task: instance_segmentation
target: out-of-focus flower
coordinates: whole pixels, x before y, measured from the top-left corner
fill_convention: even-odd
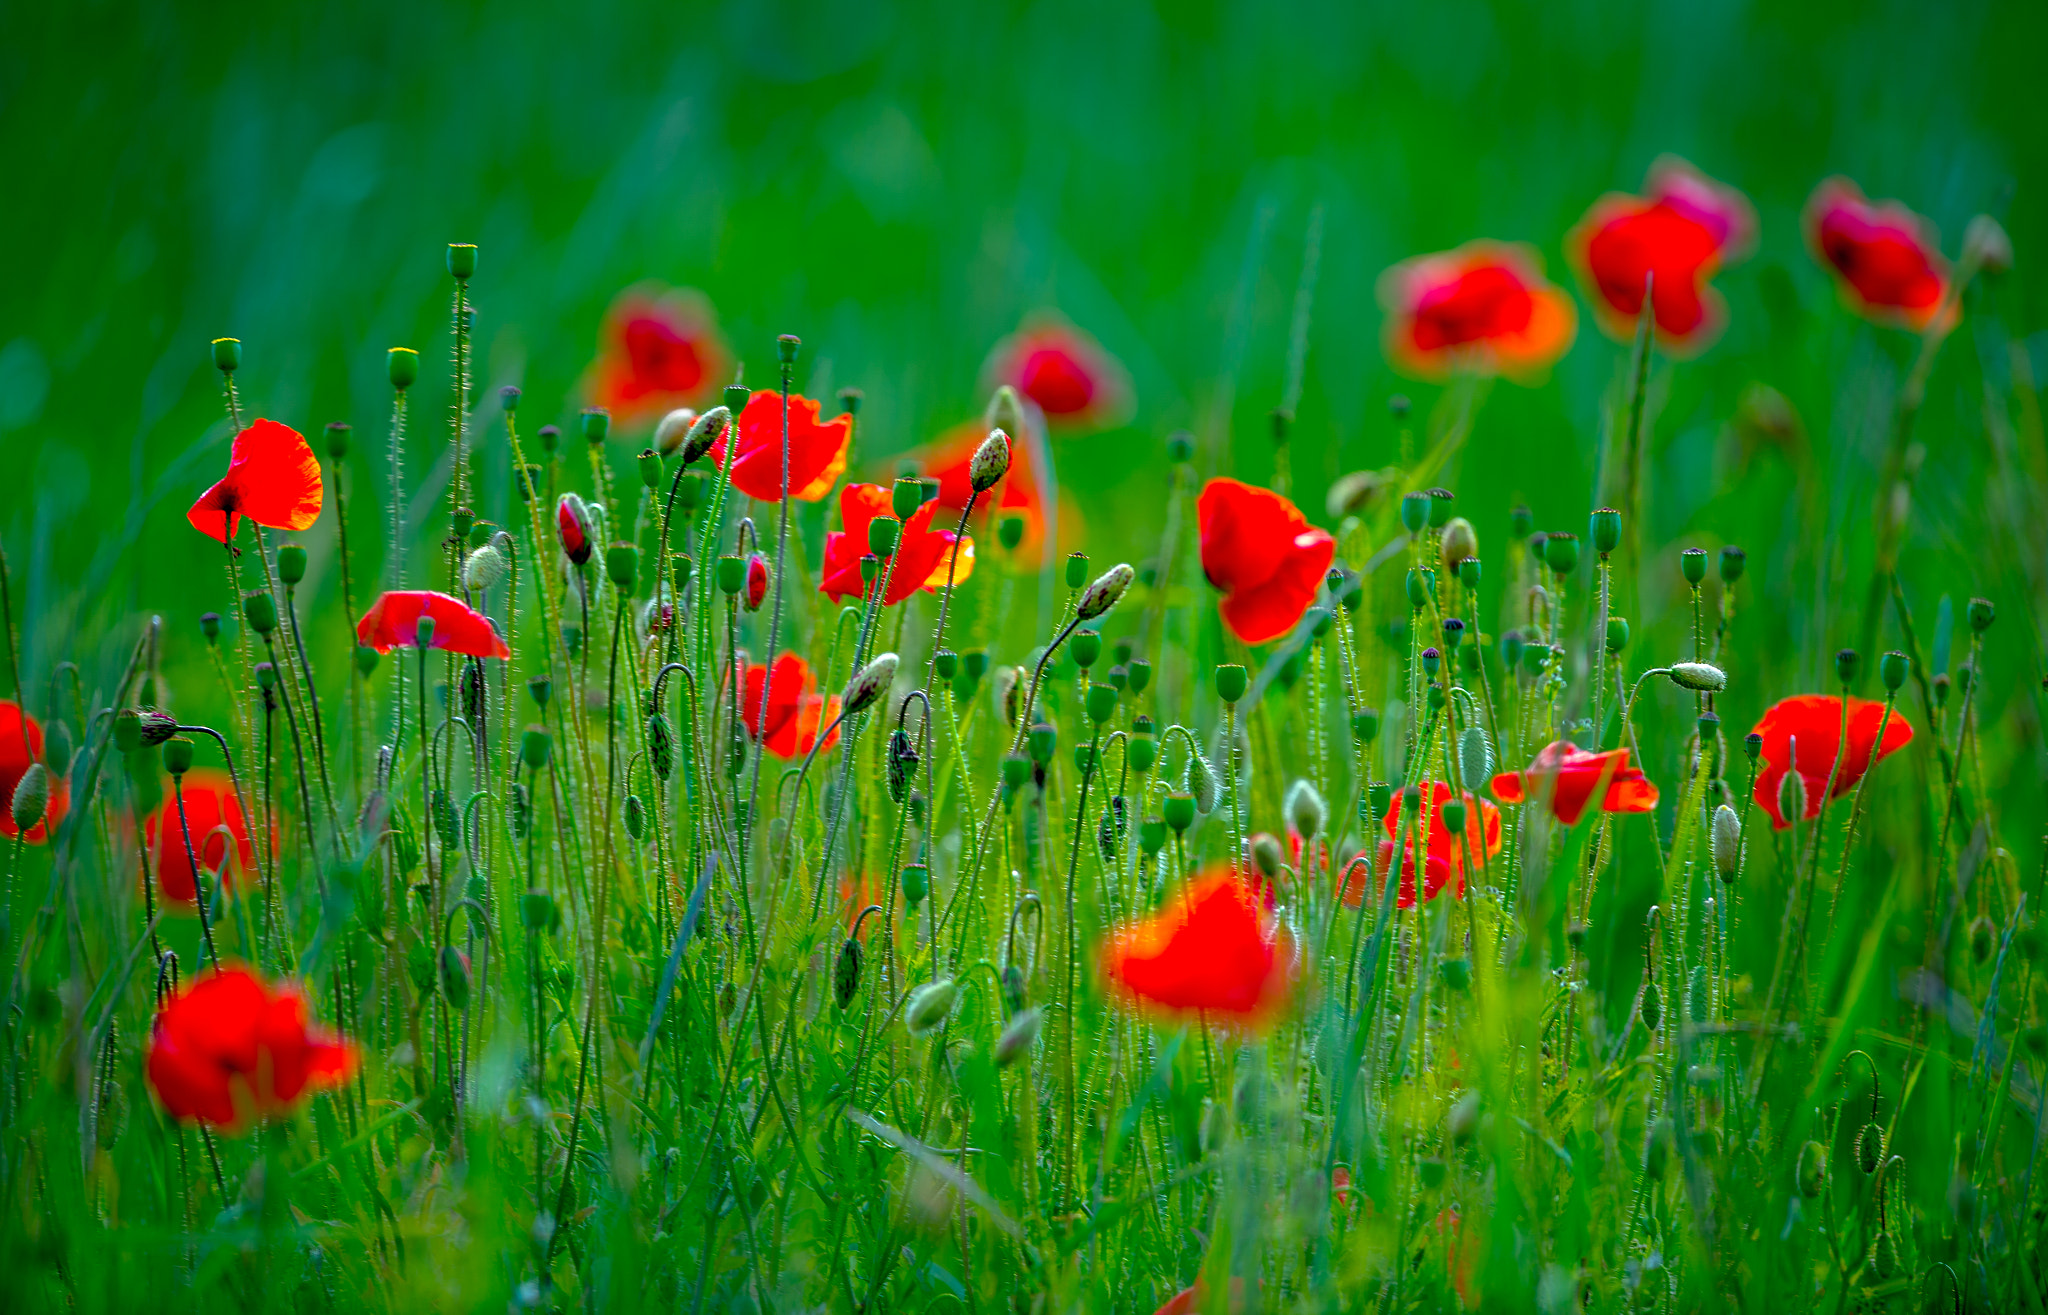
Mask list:
[[[1816,258],[1833,273],[1843,301],[1859,314],[1878,323],[1924,332],[1941,313],[1957,314],[1949,299],[1950,273],[1933,224],[1896,201],[1871,203],[1853,182],[1839,177],[1823,181],[1806,204],[1803,219],[1808,243]]]
[[[761,664],[750,664],[744,676],[743,720],[750,737],[784,760],[800,759],[818,744],[818,731],[839,716],[840,699],[818,693],[816,677],[802,657],[786,652],[775,660],[773,682],[768,680],[768,668]],[[820,752],[831,749],[840,735],[835,725],[820,748]],[[764,692],[769,700],[764,717],[763,706]]]
[[[1793,764],[1793,742],[1796,738],[1796,770],[1804,786],[1805,818],[1818,817],[1825,798],[1840,797],[1853,789],[1873,763],[1903,748],[1913,738],[1913,728],[1895,707],[1887,723],[1882,702],[1851,697],[1848,701],[1848,748],[1837,768],[1835,761],[1841,741],[1843,698],[1835,695],[1797,695],[1781,700],[1766,711],[1752,731],[1763,738],[1758,755],[1764,765],[1754,786],[1754,798],[1779,830],[1791,825],[1780,806],[1780,786]],[[1826,793],[1831,773],[1835,779],[1831,796]],[[1882,744],[1878,742],[1879,725],[1885,726]]]
[[[708,454],[714,464],[722,468],[734,427],[739,433],[731,474],[732,487],[761,501],[778,501],[782,495],[783,410],[781,394],[774,390],[756,390],[736,422],[712,446]],[[819,401],[793,394],[788,398],[789,492],[793,499],[813,502],[822,500],[845,471],[852,432],[852,414],[842,414],[828,421],[822,420]]]
[[[896,605],[920,589],[935,590],[945,586],[950,565],[955,585],[971,576],[975,559],[972,539],[960,544],[957,566],[951,565],[956,532],[932,528],[940,503],[933,501],[923,503],[902,526],[884,605]],[[865,597],[869,586],[861,578],[860,559],[868,552],[869,526],[876,517],[892,514],[889,489],[875,484],[850,484],[841,491],[842,530],[827,533],[819,590],[836,600]]]
[[[1206,578],[1224,595],[1219,605],[1224,621],[1246,643],[1263,643],[1284,635],[1300,620],[1315,596],[1334,557],[1335,541],[1327,531],[1309,525],[1300,510],[1281,495],[1227,478],[1215,478],[1204,487],[1197,502],[1201,563]]]
[[[1170,895],[1151,917],[1120,926],[1104,944],[1102,959],[1109,982],[1127,998],[1142,1006],[1170,1012],[1223,1015],[1254,1024],[1269,1019],[1286,1000],[1291,967],[1284,935],[1273,925],[1259,895],[1235,870],[1225,869],[1197,875],[1183,890]]]
[[[1718,337],[1726,322],[1725,302],[1709,284],[1713,274],[1745,257],[1755,240],[1755,212],[1741,193],[1707,177],[1679,158],[1665,156],[1652,165],[1643,195],[1610,194],[1599,199],[1567,238],[1567,251],[1585,286],[1597,322],[1608,335],[1626,341],[1634,336],[1649,276],[1655,275],[1650,293],[1659,348],[1680,356],[1702,350]]]
[[[1500,852],[1503,843],[1500,810],[1467,792],[1462,798],[1466,814],[1463,830],[1464,841],[1447,825],[1443,808],[1454,794],[1447,782],[1431,781],[1419,786],[1425,793],[1430,826],[1423,849],[1423,899],[1433,899],[1451,881],[1456,880],[1455,896],[1462,897],[1465,891],[1467,845],[1474,864]],[[1363,853],[1346,866],[1343,875],[1343,899],[1346,905],[1355,908],[1368,890],[1367,875],[1375,876],[1375,890],[1393,867],[1395,839],[1399,833],[1402,795],[1395,793],[1381,822],[1388,835],[1377,845],[1377,852],[1369,866]],[[1402,856],[1397,906],[1403,909],[1413,908],[1417,902],[1415,866],[1416,838],[1412,833],[1407,837]]]
[[[16,790],[31,764],[44,761],[45,745],[43,728],[36,718],[24,714],[18,702],[0,699],[0,837],[11,839],[20,834],[12,818],[10,805]],[[49,795],[42,820],[28,829],[25,843],[43,844],[68,811],[68,786],[63,772],[69,764],[46,764],[50,769]]]
[[[1540,255],[1525,245],[1479,240],[1450,251],[1414,257],[1387,270],[1379,279],[1378,296],[1386,315],[1384,343],[1388,358],[1401,373],[1437,381],[1455,373],[1502,374],[1521,382],[1537,382],[1570,345],[1576,332],[1576,310],[1567,294],[1543,280]]]
[[[590,405],[609,410],[622,429],[635,428],[678,407],[702,405],[732,373],[732,355],[718,331],[710,301],[693,289],[669,289],[658,283],[643,283],[623,291],[613,300],[600,329],[599,354],[586,373],[584,391]]]
[[[431,591],[392,591],[381,594],[357,624],[357,641],[383,654],[398,646],[418,647],[418,624],[422,618],[433,621],[431,641],[426,647],[482,658],[510,659],[510,649],[488,618],[449,595]]]
[[[189,907],[196,902],[197,879],[191,859],[194,855],[208,872],[220,870],[223,889],[234,889],[257,865],[251,834],[230,776],[222,771],[200,768],[185,772],[181,785],[184,802],[184,823],[181,827],[176,795],[167,791],[162,803],[144,821],[144,842],[150,848],[159,894],[168,902]],[[185,828],[190,828],[191,854],[187,853]],[[229,836],[234,843],[234,862],[229,862]]]
[[[181,1123],[202,1122],[227,1131],[240,1131],[259,1119],[286,1115],[311,1092],[341,1085],[353,1072],[358,1059],[353,1045],[310,1026],[304,999],[291,984],[271,985],[247,969],[229,968],[206,974],[175,996],[156,1014],[145,1068],[148,1080],[165,1110]]]
[[[310,528],[318,518],[323,503],[324,487],[318,459],[302,435],[284,424],[260,418],[235,436],[227,474],[202,494],[188,512],[188,521],[202,533],[224,544],[233,538],[243,515],[265,527],[295,532]]]
[[[1491,789],[1500,802],[1513,805],[1528,799],[1541,800],[1548,790],[1550,810],[1559,821],[1568,826],[1578,823],[1605,774],[1608,783],[1598,803],[1600,811],[1638,813],[1651,811],[1659,798],[1657,788],[1629,763],[1630,750],[1623,748],[1600,753],[1589,752],[1567,741],[1555,741],[1541,749],[1526,770],[1500,773],[1492,778]]]
[[[1123,366],[1091,337],[1053,312],[1040,312],[1028,317],[1017,332],[996,344],[983,368],[985,387],[1009,384],[1039,407],[1051,429],[1068,434],[1116,427],[1130,417],[1132,391],[1129,377]]]

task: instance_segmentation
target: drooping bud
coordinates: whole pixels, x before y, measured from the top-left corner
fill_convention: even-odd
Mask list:
[[[470,994],[470,967],[468,959],[451,944],[443,947],[439,957],[440,984],[442,993],[452,1008],[459,1011],[468,1007]]]
[[[483,591],[494,587],[503,581],[508,573],[509,567],[503,555],[487,543],[470,554],[463,564],[462,578],[465,588],[472,591]]]
[[[898,665],[898,654],[888,652],[876,656],[851,678],[842,695],[841,702],[843,716],[850,717],[870,706],[887,691],[894,681]]]
[[[1214,811],[1220,801],[1221,785],[1217,772],[1197,749],[1190,754],[1187,785],[1199,811],[1205,815]]]
[[[1645,985],[1640,1004],[1640,1016],[1645,1027],[1653,1033],[1660,1029],[1662,1018],[1662,1006],[1661,991],[1656,982],[1652,981]]]
[[[842,1012],[850,1006],[858,992],[862,974],[863,950],[859,940],[849,937],[843,944],[835,962],[834,975],[834,1001]]]
[[[1081,621],[1093,620],[1107,613],[1118,603],[1135,577],[1134,569],[1127,563],[1120,563],[1103,574],[1086,587],[1078,599],[1076,614]]]
[[[1788,771],[1779,784],[1778,795],[1779,815],[1788,822],[1805,817],[1807,812],[1807,790],[1804,777],[1796,771]]]
[[[1669,671],[1671,680],[1683,688],[1698,692],[1717,692],[1726,688],[1726,675],[1721,669],[1711,664],[1699,662],[1680,662],[1672,665]]]
[[[1004,1028],[998,1039],[994,1052],[994,1058],[998,1068],[1007,1068],[1028,1054],[1041,1029],[1044,1014],[1040,1008],[1034,1007],[1017,1013]]]
[[[1246,841],[1248,856],[1253,867],[1264,877],[1272,879],[1279,875],[1285,862],[1285,853],[1279,840],[1269,832],[1254,832]]]
[[[747,611],[757,612],[767,599],[771,582],[769,565],[765,556],[757,551],[747,559],[745,589],[743,601]]]
[[[625,800],[623,816],[626,831],[631,839],[637,842],[644,838],[646,823],[645,804],[638,794],[628,794]]]
[[[1298,779],[1290,787],[1285,798],[1284,808],[1289,824],[1304,842],[1314,840],[1322,834],[1328,822],[1328,811],[1325,802],[1312,783],[1305,779]]]
[[[558,541],[564,554],[572,564],[580,566],[589,561],[594,551],[589,509],[583,499],[574,492],[564,492],[558,500],[556,515],[556,525]]]
[[[940,979],[915,988],[906,1005],[904,1015],[907,1028],[912,1036],[923,1036],[940,1027],[949,1016],[958,998],[958,989],[951,979]]]
[[[1797,1157],[1795,1169],[1795,1182],[1800,1195],[1810,1200],[1819,1197],[1826,1184],[1828,1161],[1826,1149],[1819,1141],[1809,1140],[1803,1144]]]
[[[903,803],[912,776],[921,759],[905,730],[899,726],[889,736],[886,760],[886,779],[891,802]]]
[[[646,723],[646,731],[649,762],[657,777],[664,781],[670,778],[674,768],[674,735],[667,717],[662,711],[656,711],[649,716]]]

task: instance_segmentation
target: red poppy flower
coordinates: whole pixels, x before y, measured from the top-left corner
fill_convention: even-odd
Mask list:
[[[1919,331],[1926,330],[1949,302],[1950,275],[1932,223],[1897,202],[1872,203],[1848,179],[1833,178],[1821,183],[1807,203],[1803,217],[1807,240],[1817,259],[1833,273],[1843,300],[1866,319]]]
[[[556,519],[558,541],[564,554],[572,564],[580,566],[590,560],[594,550],[590,517],[587,505],[575,492],[564,492],[558,501]]]
[[[1497,774],[1490,783],[1494,796],[1504,804],[1518,804],[1529,798],[1539,799],[1549,790],[1551,811],[1558,820],[1568,826],[1578,823],[1604,773],[1609,781],[1599,804],[1601,812],[1648,813],[1658,801],[1658,791],[1639,769],[1629,766],[1630,751],[1624,748],[1600,753],[1589,752],[1565,740],[1545,745],[1526,770]]]
[[[203,1122],[228,1131],[242,1130],[255,1120],[286,1115],[303,1096],[347,1082],[358,1062],[354,1045],[310,1026],[306,1002],[292,984],[271,985],[244,968],[227,968],[204,975],[174,997],[155,1015],[146,1065],[146,1077],[166,1111],[180,1122]]]
[[[1110,983],[1138,1004],[1170,1012],[1202,1011],[1257,1022],[1269,1017],[1286,999],[1290,976],[1289,953],[1282,934],[1271,925],[1258,894],[1236,871],[1224,868],[1199,875],[1148,918],[1121,926],[1103,946],[1103,960]]]
[[[771,688],[766,665],[751,664],[744,675],[744,722],[751,738],[764,744],[768,751],[788,761],[806,756],[818,742],[819,729],[839,716],[840,698],[817,693],[815,676],[803,658],[788,652],[776,659]],[[835,725],[819,748],[822,753],[838,742],[839,732]],[[762,706],[764,690],[771,700],[764,720]]]
[[[1335,541],[1327,532],[1309,525],[1300,510],[1279,494],[1228,478],[1214,478],[1205,485],[1197,501],[1201,563],[1206,578],[1225,595],[1220,602],[1221,615],[1234,633],[1246,643],[1262,643],[1285,635],[1302,617],[1315,596],[1334,557]]]
[[[823,499],[845,470],[852,430],[852,416],[847,413],[822,422],[820,402],[793,394],[789,399],[789,493],[795,500],[815,502]],[[738,420],[738,446],[731,473],[731,484],[737,490],[760,501],[779,501],[782,494],[783,411],[781,394],[771,389],[754,391]],[[722,467],[731,427],[710,448],[711,460]]]
[[[1047,486],[1041,487],[1033,442],[1013,435],[1010,465],[1003,479],[974,503],[978,514],[985,513],[990,521],[1015,515],[1023,521],[1023,531],[1013,559],[1029,570],[1037,570],[1045,544]],[[966,507],[972,490],[969,468],[973,456],[989,433],[987,423],[975,419],[950,428],[931,443],[903,455],[902,460],[939,482],[935,519],[948,512],[953,524]],[[1079,512],[1063,493],[1057,494],[1060,540],[1067,541],[1080,525]]]
[[[960,544],[957,566],[953,562],[954,530],[933,530],[933,521],[941,509],[936,500],[922,504],[902,526],[884,605],[897,605],[919,590],[935,590],[946,585],[950,568],[955,585],[971,576],[975,558],[972,539]],[[861,577],[860,560],[868,550],[869,526],[876,517],[892,515],[890,490],[876,484],[851,484],[841,491],[841,513],[844,530],[827,533],[819,590],[836,600],[865,597],[868,587]]]
[[[1071,433],[1111,428],[1123,423],[1130,414],[1132,391],[1128,373],[1094,339],[1053,312],[1041,312],[1029,317],[1016,333],[998,342],[983,368],[985,388],[1008,384],[1039,407],[1051,429]]]
[[[1463,796],[1467,812],[1463,844],[1444,823],[1442,807],[1454,794],[1447,782],[1422,782],[1430,826],[1423,853],[1423,898],[1433,900],[1449,882],[1456,880],[1455,897],[1464,897],[1467,845],[1475,864],[1500,852],[1503,843],[1500,810],[1468,792]],[[1376,887],[1393,867],[1395,839],[1400,825],[1401,794],[1395,793],[1381,822],[1388,836],[1380,842],[1369,872],[1363,853],[1347,865],[1342,875],[1344,904],[1355,908],[1366,893],[1368,875],[1377,876]],[[1397,907],[1405,909],[1416,907],[1415,837],[1410,835],[1403,850]]]
[[[1388,316],[1384,332],[1386,354],[1399,371],[1427,380],[1443,379],[1458,371],[1505,375],[1523,382],[1536,382],[1573,342],[1577,315],[1570,297],[1541,278],[1541,256],[1525,245],[1476,240],[1454,250],[1411,258],[1387,270],[1378,281],[1378,297]]]
[[[1701,350],[1717,338],[1726,320],[1725,302],[1708,283],[1714,273],[1745,255],[1755,235],[1755,214],[1742,194],[1716,182],[1675,157],[1663,157],[1652,167],[1644,196],[1611,194],[1600,199],[1567,238],[1567,250],[1585,285],[1598,322],[1606,333],[1625,341],[1634,336],[1649,275],[1655,274],[1651,295],[1659,346],[1679,356]]]
[[[26,744],[24,740],[24,715],[17,701],[0,701],[0,837],[13,838],[18,834],[10,806],[16,788],[32,763],[44,760],[44,734],[40,723],[32,716],[26,717]],[[25,843],[42,845],[68,812],[68,785],[61,771],[64,764],[46,764],[50,771],[50,791],[44,819],[28,830]]]
[[[192,505],[187,520],[202,533],[224,543],[233,538],[243,515],[266,527],[295,532],[311,527],[317,519],[322,506],[324,486],[317,458],[302,435],[280,423],[260,418],[234,438],[228,472]]]
[[[1848,749],[1837,769],[1835,764],[1842,731],[1843,700],[1837,695],[1801,695],[1789,697],[1771,706],[1753,729],[1763,740],[1758,754],[1765,765],[1754,786],[1754,798],[1779,830],[1790,826],[1779,806],[1780,787],[1793,762],[1796,739],[1796,769],[1805,787],[1805,818],[1818,817],[1831,772],[1835,778],[1831,798],[1849,793],[1873,763],[1903,748],[1913,738],[1913,728],[1895,707],[1887,723],[1882,702],[1849,698]],[[1880,724],[1885,726],[1882,745],[1877,742]]]
[[[423,615],[435,622],[430,647],[475,657],[510,659],[510,649],[488,618],[449,595],[431,591],[390,591],[380,595],[357,624],[357,641],[384,653],[396,646],[417,646],[417,623]]]
[[[209,873],[221,869],[223,889],[234,889],[245,875],[256,870],[256,857],[247,821],[228,773],[200,767],[186,772],[182,785],[185,826],[189,827],[192,852]],[[196,874],[185,845],[175,793],[167,790],[160,806],[144,820],[144,841],[151,849],[159,893],[166,901],[185,906],[196,903]],[[233,837],[236,863],[228,863],[229,836]]]
[[[1204,1309],[1205,1285],[1198,1279],[1195,1283],[1175,1294],[1156,1311],[1153,1315],[1198,1315]],[[1241,1311],[1244,1305],[1244,1279],[1240,1276],[1233,1276],[1230,1283],[1231,1291],[1230,1312]]]
[[[614,300],[601,327],[599,355],[586,374],[584,389],[591,405],[609,410],[622,427],[633,427],[658,418],[673,408],[703,404],[732,372],[732,355],[717,330],[710,302],[698,292],[650,283],[627,289]]]

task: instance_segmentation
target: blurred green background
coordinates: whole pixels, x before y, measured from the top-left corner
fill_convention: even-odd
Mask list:
[[[1919,434],[1929,446],[1908,571],[1918,606],[1983,591],[2023,604],[2018,545],[1987,553],[1984,502],[1998,469],[1983,412],[1987,377],[2003,389],[2007,339],[2041,323],[2048,131],[2033,70],[2048,24],[2038,6],[1971,4],[1428,4],[655,5],[602,0],[579,6],[10,5],[0,15],[0,156],[14,185],[0,218],[9,271],[0,282],[0,523],[29,626],[31,673],[87,651],[119,617],[149,608],[189,640],[197,611],[221,607],[217,550],[182,519],[227,456],[209,338],[242,337],[250,407],[305,430],[351,420],[360,551],[376,554],[390,344],[424,351],[409,469],[420,480],[444,445],[449,240],[479,242],[479,416],[494,416],[497,384],[522,385],[526,427],[571,418],[609,299],[645,277],[704,289],[754,381],[771,374],[775,333],[801,334],[808,390],[865,389],[863,456],[871,465],[980,410],[976,373],[989,346],[1035,307],[1058,307],[1129,365],[1138,399],[1129,429],[1057,452],[1098,556],[1148,554],[1157,542],[1167,429],[1197,428],[1203,470],[1266,480],[1309,212],[1326,221],[1293,461],[1296,498],[1317,520],[1332,476],[1394,458],[1388,394],[1404,390],[1425,414],[1438,390],[1395,379],[1380,355],[1374,277],[1398,258],[1483,236],[1534,241],[1564,284],[1561,236],[1603,190],[1636,188],[1654,156],[1673,150],[1750,194],[1763,222],[1756,256],[1720,278],[1733,323],[1705,358],[1656,370],[1646,546],[1747,544],[1770,636],[1814,685],[1851,630],[1867,570],[1872,470],[1911,339],[1854,321],[1802,247],[1797,211],[1817,180],[1839,171],[1934,218],[1952,257],[1972,213],[2003,217],[2019,263],[1945,351]],[[1627,353],[1582,318],[1579,339],[1546,386],[1493,388],[1452,484],[1491,548],[1516,500],[1533,504],[1540,525],[1583,530],[1595,454]],[[1751,450],[1729,432],[1738,397],[1758,380],[1789,397],[1810,440]],[[1676,570],[1647,572],[1641,625],[1674,600]],[[482,514],[504,516],[503,458],[486,462]],[[307,537],[329,590],[326,522]],[[1744,691],[1731,722],[1780,692]],[[315,620],[339,641],[338,606]]]

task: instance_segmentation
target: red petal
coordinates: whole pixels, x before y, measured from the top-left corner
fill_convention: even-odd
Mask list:
[[[1151,918],[1121,927],[1105,948],[1104,958],[1111,981],[1139,1003],[1173,1011],[1205,1011],[1254,1020],[1268,1016],[1285,998],[1288,972],[1279,942],[1266,928],[1256,897],[1234,870],[1203,874],[1167,900]]]
[[[357,641],[384,653],[397,646],[417,647],[417,622],[423,614],[435,622],[431,648],[482,658],[510,659],[510,649],[488,618],[449,595],[431,591],[391,591],[380,595],[357,624]]]
[[[820,402],[793,394],[788,398],[789,494],[796,500],[817,501],[824,497],[845,467],[853,420],[849,413],[821,422]],[[759,501],[779,501],[783,491],[783,395],[773,390],[755,391],[738,419],[738,446],[731,473],[731,486]],[[722,437],[711,449],[712,460],[723,464],[726,438]]]

